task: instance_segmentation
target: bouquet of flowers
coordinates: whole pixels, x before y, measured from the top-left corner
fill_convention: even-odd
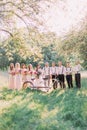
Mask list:
[[[34,73],[31,71],[28,73],[31,75]]]
[[[24,72],[25,75],[27,75],[27,69],[25,69]]]
[[[15,71],[12,71],[11,75],[12,73],[13,77],[15,75]]]
[[[36,75],[37,73],[35,70],[34,74]]]
[[[19,73],[21,73],[21,69],[20,68]]]

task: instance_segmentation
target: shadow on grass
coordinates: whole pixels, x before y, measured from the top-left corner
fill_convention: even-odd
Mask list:
[[[10,108],[6,110],[6,112],[1,115],[0,116],[0,130],[28,130],[29,127],[31,130],[32,130],[34,126],[35,129],[35,126],[39,123],[41,123],[36,119],[39,119],[40,115],[39,111],[36,109],[32,110],[27,108],[27,105],[19,106],[21,105],[13,104]]]
[[[15,98],[16,100],[19,95],[22,98],[17,102],[12,104],[11,107],[7,108],[5,108],[0,116],[0,130],[86,130],[87,128],[87,97],[85,94],[87,87],[86,88],[87,80],[83,78],[82,83],[82,87],[80,90],[76,89],[72,89],[68,90],[69,89],[63,90],[59,89],[48,94],[45,94],[39,91],[36,91],[28,89],[19,91],[15,91],[3,90],[2,93],[4,98],[0,98],[3,100],[8,101],[13,99]],[[11,96],[11,98],[7,98],[10,96]]]

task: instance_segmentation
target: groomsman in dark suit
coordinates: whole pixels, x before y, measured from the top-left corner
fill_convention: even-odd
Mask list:
[[[50,86],[50,69],[48,61],[47,63],[46,61],[45,66],[43,69],[43,75],[45,79],[45,83],[44,81],[45,85],[46,86]]]
[[[57,74],[58,76],[57,77],[59,81],[60,85],[61,88],[65,88],[65,75],[64,77],[65,71],[65,67],[63,66],[61,61],[59,61],[58,64],[57,70]]]
[[[68,86],[68,88],[73,88],[72,77],[72,69],[69,62],[67,62],[66,65],[65,71],[66,79]]]
[[[50,72],[52,79],[53,88],[56,89],[57,87],[57,82],[55,80],[57,77],[57,67],[55,66],[55,62],[52,62],[52,66],[50,68]]]
[[[76,61],[76,62],[75,66],[73,70],[75,73],[75,80],[76,86],[77,88],[81,88],[81,76],[80,72],[82,68],[82,66],[81,66],[79,61]]]

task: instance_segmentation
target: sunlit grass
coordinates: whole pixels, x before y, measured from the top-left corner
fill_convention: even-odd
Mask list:
[[[80,90],[75,88],[75,85],[74,88],[69,90],[68,88],[63,90],[59,89],[55,90],[57,91],[52,91],[49,93],[43,93],[38,91],[34,91],[29,89],[18,91],[12,91],[5,88],[0,92],[0,130],[86,130],[87,128],[87,81],[86,79],[82,79],[82,87]]]

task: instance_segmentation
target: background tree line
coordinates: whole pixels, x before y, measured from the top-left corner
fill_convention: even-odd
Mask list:
[[[32,63],[33,65],[37,65],[35,64],[39,63],[43,65],[47,60],[51,65],[52,60],[53,61],[58,62],[58,60],[62,60],[63,62],[67,61],[71,61],[73,63],[74,61],[79,59],[82,63],[83,67],[87,68],[87,59],[86,61],[87,55],[87,32],[86,27],[84,28],[78,32],[73,31],[68,34],[68,35],[63,38],[58,38],[54,33],[50,33],[50,32],[46,34],[44,33],[39,33],[39,31],[37,30],[34,29],[36,28],[31,29],[31,31],[29,35],[22,37],[23,36],[22,31],[13,37],[9,37],[4,43],[2,41],[0,44],[0,69],[7,68],[10,62],[14,62],[14,63],[18,61],[18,62],[22,63],[23,62],[27,64]],[[24,30],[23,28],[22,30]]]
[[[87,68],[87,59],[86,61],[87,55],[87,24],[86,20],[87,18],[84,19],[85,24],[85,26],[83,22],[80,31],[72,30],[66,35],[62,37],[58,37],[55,33],[47,31],[42,20],[40,18],[41,12],[45,11],[43,10],[40,5],[42,1],[47,2],[48,6],[47,6],[49,9],[49,3],[54,4],[55,0],[39,0],[19,0],[15,1],[7,0],[8,1],[3,0],[1,1],[0,2],[0,32],[4,32],[6,34],[6,38],[5,39],[1,38],[0,41],[0,68],[3,69],[7,68],[10,62],[18,62],[22,63],[23,62],[27,64],[31,63],[35,66],[38,63],[42,64],[42,65],[47,61],[51,64],[52,61],[58,62],[58,60],[62,60],[64,62],[69,60],[73,64],[75,60],[80,60],[84,68]],[[40,27],[44,26],[42,27],[44,27],[46,31],[39,31]],[[21,24],[18,28],[17,23],[17,22]]]

